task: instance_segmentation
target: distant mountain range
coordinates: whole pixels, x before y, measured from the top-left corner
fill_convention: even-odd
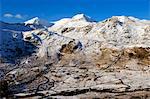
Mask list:
[[[54,24],[52,23],[50,23],[44,20],[40,19],[37,17],[34,18],[23,23],[8,23],[0,21],[0,25],[1,25],[0,29],[10,30],[17,31],[30,31],[36,29],[38,29],[51,26]]]

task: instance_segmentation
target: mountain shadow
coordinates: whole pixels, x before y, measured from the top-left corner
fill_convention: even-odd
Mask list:
[[[23,40],[23,36],[22,32],[20,32],[9,30],[0,30],[0,59],[1,63],[15,63],[17,59],[24,58],[22,57],[29,56],[34,53],[37,48],[36,46],[31,43],[27,41],[25,41]]]

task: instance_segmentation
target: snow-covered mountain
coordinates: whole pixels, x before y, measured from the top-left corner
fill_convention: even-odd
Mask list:
[[[53,23],[50,23],[45,20],[40,19],[37,17],[34,18],[29,20],[28,20],[23,23],[8,23],[1,21],[0,22],[0,29],[6,30],[19,31],[29,31],[33,30],[38,29],[49,27],[53,25]]]
[[[36,52],[40,57],[44,57],[46,55],[45,54],[53,52],[54,53],[58,53],[61,48],[64,44],[70,44],[68,43],[74,41],[80,42],[80,47],[82,44],[82,48],[85,53],[91,54],[91,51],[95,51],[100,48],[114,48],[116,49],[134,47],[149,47],[150,45],[150,21],[146,20],[141,20],[133,17],[119,16],[114,16],[110,18],[100,22],[93,21],[91,18],[83,14],[79,14],[77,15],[76,15],[71,18],[67,18],[56,21],[53,26],[42,28],[35,29],[31,31],[23,32],[22,33],[23,37],[21,39],[25,41],[31,42],[32,45],[36,44],[36,46],[40,49]],[[41,20],[37,17],[32,19],[25,22],[25,26],[31,25],[28,27],[32,27],[32,25],[49,26],[48,22]],[[11,34],[15,33],[14,30],[18,28],[14,26],[13,28],[11,28],[8,23],[8,25],[5,23],[6,27],[10,28],[9,32],[14,32]],[[4,29],[1,33],[2,36],[4,33]]]
[[[37,18],[34,18],[23,23],[8,23],[0,21],[0,49],[1,49],[0,52],[0,56],[5,59],[5,58],[11,60],[15,59],[19,56],[25,56],[23,55],[28,54],[32,52],[31,50],[35,48],[36,47],[31,44],[27,42],[23,41],[23,32],[27,31],[31,31],[36,29],[40,29],[44,28],[43,29],[47,27],[50,27],[52,24],[49,23],[44,20],[40,20],[40,19],[36,17]],[[30,49],[29,49],[31,47],[34,47]],[[28,48],[27,50],[26,48],[27,48]],[[25,48],[26,50],[25,52]],[[28,51],[29,50],[31,51]]]
[[[29,20],[24,22],[26,26],[30,25],[28,26],[32,27],[36,29],[44,27],[42,28],[46,27],[49,27],[53,25],[53,24],[48,22],[48,21],[41,19],[37,17],[33,18]]]
[[[149,26],[150,24],[148,20],[146,21],[137,19],[137,18],[122,16],[112,16],[114,17],[105,20],[101,22],[91,22],[83,20],[78,20],[74,20],[74,17],[70,19],[63,19],[59,21],[56,22],[53,26],[49,28],[49,31],[55,32],[66,37],[69,37],[75,39],[80,39],[81,41],[86,40],[93,40],[105,43],[107,47],[112,46],[121,47],[137,46],[150,46],[149,39]],[[82,17],[78,17],[80,18],[82,19]],[[77,14],[75,17],[78,16]]]
[[[149,89],[150,87],[150,20],[141,20],[133,17],[121,16],[113,16],[105,20],[98,22],[94,21],[89,17],[83,14],[79,14],[69,18],[65,18],[57,21],[52,25],[49,26],[38,18],[34,18],[24,23],[23,27],[27,28],[28,26],[33,30],[18,30],[18,26],[16,24],[10,27],[10,23],[5,23],[5,27],[1,28],[0,35],[0,65],[4,70],[0,72],[3,72],[3,74],[7,73],[6,78],[10,80],[12,85],[23,84],[21,88],[25,88],[23,90],[18,88],[19,89],[12,88],[12,90],[18,91],[38,90],[39,86],[45,86],[38,82],[44,81],[40,73],[54,82],[54,86],[47,85],[45,89],[41,90],[48,90],[48,93],[56,95],[60,92],[62,94],[66,94],[74,92],[78,93],[82,91],[83,92],[86,90],[91,90],[91,89],[102,92],[102,90],[112,92],[122,92]],[[49,91],[49,87],[55,91]],[[12,62],[16,63],[17,60],[17,64],[11,64]],[[8,77],[12,75],[15,78]],[[40,77],[36,80],[35,77]],[[36,26],[42,26],[40,27],[34,27]],[[5,71],[11,71],[8,73]],[[34,87],[38,86],[38,88]]]

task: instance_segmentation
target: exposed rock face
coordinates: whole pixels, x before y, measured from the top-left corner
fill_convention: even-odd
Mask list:
[[[37,48],[31,50],[32,46],[25,45],[30,48],[23,48],[23,51],[32,53],[19,59],[20,62],[16,65],[3,63],[0,68],[4,70],[1,74],[6,74],[7,75],[2,77],[6,79],[10,82],[10,90],[17,93],[22,92],[31,92],[35,93],[39,91],[45,95],[47,94],[51,96],[69,96],[73,95],[81,97],[86,94],[99,93],[97,92],[114,93],[118,92],[123,93],[130,92],[139,91],[147,93],[150,89],[150,33],[149,31],[150,21],[146,20],[141,20],[131,17],[119,16],[115,16],[101,22],[96,22],[82,14],[75,16],[72,18],[63,19],[57,22],[52,26],[48,28],[41,29],[37,29],[32,31],[22,32],[22,36],[21,41],[30,43]],[[11,36],[10,40],[15,38]],[[15,86],[17,90],[13,90]],[[4,47],[5,50],[9,48]],[[14,42],[15,44],[18,42]]]

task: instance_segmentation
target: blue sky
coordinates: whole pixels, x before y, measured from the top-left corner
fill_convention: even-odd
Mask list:
[[[66,17],[71,17],[76,14],[83,13],[89,16],[98,21],[100,21],[109,17],[118,15],[133,16],[142,19],[150,19],[150,0],[0,0],[1,5],[0,6],[0,11],[1,15],[0,20],[7,22],[22,22],[29,19],[37,16],[43,19],[45,19],[49,21],[53,21]]]

